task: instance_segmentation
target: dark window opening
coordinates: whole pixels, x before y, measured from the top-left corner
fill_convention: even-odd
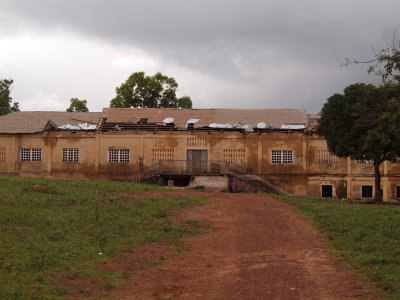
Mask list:
[[[322,197],[333,197],[332,189],[332,185],[322,185]]]
[[[362,186],[362,197],[365,198],[372,198],[373,196],[373,187],[369,185],[370,186]]]
[[[396,198],[400,198],[400,186],[396,186]]]
[[[191,178],[191,176],[189,175],[161,175],[161,177],[164,181],[166,185],[167,184],[169,180],[173,180],[173,185],[176,186],[181,187],[188,186],[190,182]]]
[[[148,120],[148,118],[140,118],[138,122],[136,123],[139,124],[147,124]]]

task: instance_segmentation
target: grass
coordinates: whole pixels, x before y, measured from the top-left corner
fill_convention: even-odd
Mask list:
[[[361,204],[346,200],[322,198],[281,196],[273,196],[294,205],[302,213],[311,218],[326,239],[328,245],[341,260],[354,267],[359,278],[374,283],[377,293],[389,299],[400,299],[400,207],[391,205]]]
[[[127,277],[126,272],[102,271],[95,267],[101,262],[112,259],[118,253],[131,250],[141,244],[166,239],[179,246],[183,244],[180,238],[200,233],[202,229],[200,225],[189,222],[184,226],[175,226],[166,218],[169,210],[181,208],[191,202],[203,202],[203,198],[178,198],[174,199],[156,198],[126,198],[126,193],[140,193],[146,189],[157,189],[157,186],[148,186],[122,182],[54,180],[31,178],[0,177],[0,299],[55,299],[69,291],[62,283],[63,278],[80,277],[97,277],[106,282],[103,286],[105,291],[112,289]]]

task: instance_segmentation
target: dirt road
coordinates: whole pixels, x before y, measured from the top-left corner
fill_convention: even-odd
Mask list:
[[[170,256],[171,247],[165,243],[159,243],[143,247],[125,257],[125,262],[131,264],[133,270],[128,282],[113,293],[117,299],[289,299],[355,299],[360,296],[369,298],[365,289],[358,281],[353,278],[351,273],[332,258],[319,235],[303,217],[294,212],[290,206],[278,200],[273,199],[264,194],[226,194],[209,193],[203,194],[215,199],[204,206],[189,208],[174,214],[173,218],[178,221],[190,219],[209,223],[213,226],[208,233],[184,240],[191,248],[190,252],[184,255]],[[160,257],[161,254],[165,259],[162,264],[149,268],[142,269],[137,267],[145,261]]]

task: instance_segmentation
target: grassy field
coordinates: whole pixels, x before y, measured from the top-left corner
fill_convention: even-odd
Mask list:
[[[375,292],[390,299],[400,299],[400,207],[391,205],[357,204],[347,200],[283,196],[273,196],[294,205],[302,213],[312,218],[317,227],[326,239],[328,244],[336,255],[342,260],[356,269],[357,274],[361,279],[372,282],[377,288]]]
[[[111,259],[119,252],[126,251],[144,243],[165,239],[178,245],[182,245],[181,238],[199,233],[201,229],[197,223],[188,221],[186,226],[178,227],[171,224],[166,217],[169,210],[181,208],[191,202],[201,202],[205,199],[195,198],[178,198],[174,199],[152,198],[126,199],[118,193],[134,193],[141,192],[146,188],[153,189],[157,187],[118,182],[96,181],[72,181],[25,178],[0,177],[0,299],[50,299],[57,298],[67,292],[67,288],[61,284],[63,278],[76,277],[99,277],[105,282],[104,289],[108,290],[122,282],[126,274],[99,270],[95,266],[103,261]]]

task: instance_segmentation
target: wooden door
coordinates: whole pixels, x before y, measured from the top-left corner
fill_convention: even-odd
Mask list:
[[[207,173],[207,165],[208,165],[207,161],[208,159],[207,150],[187,150],[187,169],[188,173],[198,173],[196,174],[203,173]]]

